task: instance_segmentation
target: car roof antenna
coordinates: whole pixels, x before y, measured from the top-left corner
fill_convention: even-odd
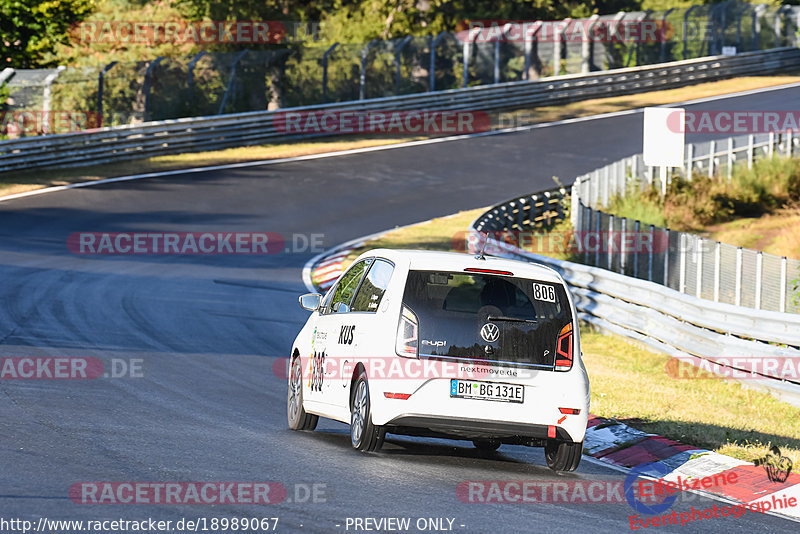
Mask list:
[[[487,232],[483,233],[483,232],[478,233],[484,235],[484,238],[482,246],[480,252],[475,258],[479,260],[485,260],[485,249],[488,243],[488,241],[489,233]]]

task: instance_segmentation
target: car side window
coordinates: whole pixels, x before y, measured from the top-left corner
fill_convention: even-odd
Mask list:
[[[330,303],[330,307],[326,309],[328,313],[340,313],[348,311],[353,297],[366,270],[373,260],[367,259],[354,264],[341,279],[337,285]]]
[[[373,263],[356,294],[352,304],[352,311],[372,312],[376,312],[379,306],[383,296],[389,284],[394,268],[392,264],[387,261],[378,259]]]

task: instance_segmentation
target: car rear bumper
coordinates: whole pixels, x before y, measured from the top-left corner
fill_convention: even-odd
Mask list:
[[[474,419],[470,418],[454,419],[447,417],[412,415],[403,415],[392,419],[387,424],[387,430],[402,434],[407,433],[416,434],[415,429],[427,429],[435,433],[468,439],[487,437],[502,439],[522,438],[537,439],[554,438],[563,441],[572,441],[572,436],[562,427],[552,425],[532,424]]]

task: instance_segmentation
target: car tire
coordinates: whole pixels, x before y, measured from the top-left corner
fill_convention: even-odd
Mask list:
[[[548,467],[554,471],[563,472],[567,472],[576,470],[580,462],[583,448],[583,442],[577,443],[549,440],[545,443],[545,456]]]
[[[354,386],[352,396],[350,434],[352,447],[363,452],[370,452],[378,450],[382,445],[385,435],[385,428],[372,424],[368,381],[365,373],[361,373]]]
[[[318,422],[318,415],[309,414],[304,410],[303,403],[302,378],[302,369],[301,362],[299,357],[294,357],[292,361],[289,374],[287,400],[287,416],[289,427],[293,430],[314,430]]]
[[[473,440],[472,442],[476,449],[482,452],[486,453],[490,453],[496,451],[500,447],[501,443],[499,440],[483,439],[478,440]]]

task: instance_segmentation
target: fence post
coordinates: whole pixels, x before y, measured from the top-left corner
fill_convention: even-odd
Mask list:
[[[323,55],[322,64],[323,62],[322,85],[322,95],[323,103],[327,103],[328,99],[328,60],[329,56],[335,49],[339,43],[337,42],[330,46],[330,47]]]
[[[188,65],[187,83],[188,87],[190,104],[190,109],[192,114],[195,114],[195,106],[194,83],[194,70],[198,61],[208,53],[205,51],[201,51],[195,55]]]
[[[587,265],[589,264],[588,238],[591,234],[592,222],[590,208],[586,205],[584,208],[585,212],[583,220],[583,225],[580,229],[582,233],[579,237],[583,244],[583,263]]]
[[[372,47],[376,44],[377,40],[370,40],[367,44],[361,51],[360,75],[359,78],[359,100],[363,100],[365,97],[365,79],[366,63],[369,51]]]
[[[43,120],[43,133],[49,133],[49,122],[50,124],[49,116],[51,100],[51,90],[52,84],[66,67],[59,65],[55,71],[47,76],[44,81],[43,102],[42,110],[44,115]]]
[[[664,257],[664,264],[663,285],[669,288],[668,283],[669,257],[669,253],[670,235],[671,231],[667,228],[666,231],[666,243]]]
[[[650,236],[648,256],[648,271],[647,280],[652,281],[653,260],[654,250],[654,225],[650,224],[649,227],[649,232]]]
[[[720,274],[721,252],[721,243],[717,241],[715,244],[714,284],[714,301],[719,303],[720,283]]]
[[[636,220],[634,229],[635,235],[635,239],[634,241],[635,245],[634,256],[633,254],[634,262],[633,277],[638,279],[638,267],[639,259],[638,254],[642,253],[641,252],[640,241],[640,221]]]
[[[98,87],[97,106],[99,118],[101,125],[103,122],[103,101],[104,79],[106,73],[118,63],[117,61],[113,61],[108,64],[99,72],[98,77]]]
[[[581,48],[581,73],[587,73],[591,72],[591,68],[593,61],[592,46],[593,44],[591,38],[592,32],[599,17],[599,14],[593,14],[589,20],[590,22],[582,39]]]
[[[693,5],[684,13],[683,32],[683,58],[684,60],[688,59],[688,54],[687,50],[688,44],[688,18],[690,14],[699,5]]]
[[[448,33],[442,30],[435,38],[432,38],[430,46],[430,71],[429,92],[435,91],[435,49],[440,40]]]
[[[755,299],[755,309],[760,310],[761,308],[762,279],[763,267],[763,255],[762,251],[758,251],[756,258],[756,276]]]
[[[613,249],[613,232],[615,217],[614,215],[610,215],[609,218],[608,241],[607,242],[607,269],[612,271]]]
[[[686,164],[685,177],[687,181],[692,181],[693,157],[694,148],[693,144],[687,144],[687,157]]]
[[[780,288],[779,311],[784,313],[786,310],[786,304],[787,282],[787,258],[782,256],[781,261]]]
[[[599,252],[601,247],[600,232],[600,221],[601,211],[595,211],[595,232],[597,236],[597,246],[595,252],[595,257],[594,266],[599,268]]]
[[[786,142],[787,140],[786,149],[786,155],[789,159],[790,158],[792,157],[793,147],[792,130],[788,130],[785,135],[786,135]]]
[[[714,164],[716,145],[715,141],[711,139],[709,146],[709,160],[708,177],[711,178],[713,177],[714,168]]]
[[[667,41],[664,37],[666,34],[666,22],[667,16],[677,8],[673,7],[665,12],[662,18],[662,23],[659,29],[659,38],[661,42],[660,45],[659,62],[662,63],[666,62],[666,49]]]
[[[679,292],[685,293],[686,261],[686,251],[685,240],[686,234],[681,232],[679,242],[680,249],[679,254],[680,254],[679,259]]]
[[[696,260],[696,289],[695,293],[697,298],[702,298],[702,286],[703,280],[702,276],[703,262],[703,256],[702,251],[705,239],[696,236],[694,239],[694,243],[696,248],[695,256]]]
[[[620,242],[620,246],[619,250],[620,254],[620,270],[621,274],[625,274],[626,270],[626,259],[627,251],[625,247],[625,240],[627,225],[627,218],[623,217],[621,220]]]
[[[752,169],[754,157],[754,134],[750,134],[748,137],[748,148],[747,152],[748,170]]]
[[[733,138],[729,136],[728,141],[727,166],[728,166],[727,171],[727,175],[729,183],[732,179],[732,169],[734,160],[733,143]]]
[[[604,206],[608,206],[609,196],[610,169],[608,164],[603,169],[603,202]]]
[[[742,247],[737,247],[736,264],[735,289],[735,305],[740,306],[741,304],[741,297],[742,275],[742,258],[743,252]]]
[[[229,80],[224,94],[219,108],[218,114],[222,114],[224,110],[226,104],[230,93],[233,88],[236,74],[236,70],[239,62],[242,58],[249,50],[245,49],[240,52],[235,58],[231,66],[231,75]]]
[[[143,118],[144,122],[148,122],[150,118],[151,96],[150,92],[152,81],[152,72],[159,63],[165,59],[165,56],[160,56],[150,63],[145,72],[143,86],[143,90],[145,99],[144,106],[144,116]],[[234,69],[235,71],[235,64]],[[227,90],[226,95],[227,97]]]
[[[774,139],[775,137],[774,132],[769,132],[768,137],[768,156],[770,159],[773,155],[773,151]]]
[[[412,40],[412,36],[408,35],[402,40],[395,49],[393,56],[396,70],[395,75],[395,94],[399,96],[400,90],[400,85],[402,78],[400,54],[407,44]],[[469,43],[466,43],[467,48],[466,55],[467,53],[466,61],[468,64],[468,58],[469,54],[468,47]],[[465,73],[466,71],[466,65],[465,67]]]
[[[466,34],[466,39],[462,44],[462,62],[463,66],[462,77],[462,87],[466,88],[468,84],[468,72],[472,40],[482,31],[477,26],[469,30]],[[404,42],[405,45],[405,42],[412,37],[408,36]],[[398,73],[399,71],[399,64],[398,66]]]

